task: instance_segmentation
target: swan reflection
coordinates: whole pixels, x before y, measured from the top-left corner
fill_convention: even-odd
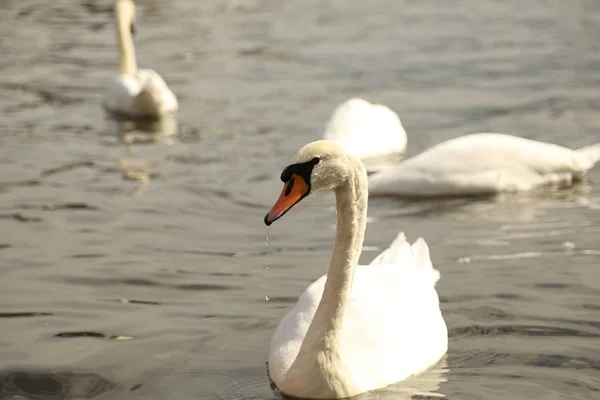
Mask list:
[[[123,143],[127,145],[140,144],[173,144],[177,142],[178,127],[176,118],[172,114],[158,119],[143,119],[135,120],[120,118],[110,118],[108,121],[110,131],[115,132]]]

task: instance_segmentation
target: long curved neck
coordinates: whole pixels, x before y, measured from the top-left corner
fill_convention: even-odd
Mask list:
[[[367,187],[366,174],[360,162],[356,161],[353,166],[354,172],[346,184],[336,189],[337,221],[337,226],[334,249],[327,274],[327,278],[321,300],[301,347],[298,358],[308,357],[312,358],[318,353],[325,352],[334,357],[338,355],[338,348],[344,313],[350,296],[355,270],[361,253],[366,225],[367,201]]]
[[[116,12],[117,34],[117,38],[119,50],[120,66],[120,74],[125,75],[134,76],[137,71],[137,65],[131,30],[131,19],[126,17],[125,13],[117,8]]]

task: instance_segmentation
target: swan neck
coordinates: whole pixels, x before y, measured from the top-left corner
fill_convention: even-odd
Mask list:
[[[125,12],[118,6],[115,11],[117,26],[117,38],[119,51],[120,65],[120,75],[134,76],[137,72],[137,65],[134,48],[133,39],[131,32],[131,24],[133,15],[126,15],[129,14]]]
[[[366,225],[367,199],[367,189],[366,174],[361,164],[356,165],[354,171],[354,176],[345,184],[336,189],[337,225],[334,248],[322,297],[306,337],[309,347],[312,343],[312,350],[318,352],[323,351],[330,352],[336,355],[341,332],[344,313],[350,296],[355,271],[361,253]]]
[[[332,322],[331,333],[337,339],[341,327],[343,316],[351,291],[354,275],[362,249],[366,224],[366,192],[364,195],[357,187],[341,187],[336,192],[337,225],[334,249],[327,274],[327,278],[321,302],[331,306],[330,317]]]

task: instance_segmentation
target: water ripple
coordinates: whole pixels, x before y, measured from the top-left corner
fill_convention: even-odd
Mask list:
[[[453,327],[449,329],[449,337],[454,338],[477,336],[492,336],[507,335],[530,336],[534,337],[538,336],[561,337],[577,337],[600,338],[600,333],[594,333],[582,330],[555,327],[528,325],[492,325],[488,326],[480,325],[470,325],[472,326]]]
[[[25,318],[43,316],[49,316],[53,315],[53,313],[45,312],[3,312],[1,313],[0,314],[0,318]]]
[[[98,332],[88,331],[75,331],[73,332],[61,332],[54,335],[55,337],[66,338],[74,338],[87,337],[100,338],[110,340],[115,340],[119,341],[124,340],[130,340],[134,338],[128,336],[109,334],[102,333]]]
[[[52,372],[29,370],[20,370],[12,371],[0,371],[0,398],[14,398],[13,396],[20,398],[43,399],[91,398],[111,392],[116,389],[116,385],[100,376],[92,373]]]
[[[105,286],[124,285],[133,286],[156,287],[170,288],[182,290],[203,291],[222,291],[239,289],[239,287],[234,285],[229,285],[205,283],[170,284],[143,278],[107,278],[85,277],[65,277],[61,280],[73,284],[95,286]]]

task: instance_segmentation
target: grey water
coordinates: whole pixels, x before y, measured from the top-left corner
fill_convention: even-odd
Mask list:
[[[181,101],[177,118],[158,125],[111,120],[101,107],[104,85],[118,72],[111,0],[2,0],[0,8],[0,399],[276,399],[282,396],[270,387],[265,364],[271,336],[278,322],[308,284],[325,272],[333,240],[335,218],[332,196],[311,196],[270,228],[269,248],[262,218],[280,193],[279,172],[300,146],[319,137],[334,106],[353,95],[386,104],[399,114],[408,133],[408,156],[443,140],[476,131],[504,132],[576,148],[600,141],[600,3],[589,0],[558,1],[472,0],[457,2],[401,0],[346,1],[196,0],[138,1],[136,49],[139,65],[160,72]],[[432,372],[365,397],[403,399],[600,399],[600,170],[597,166],[584,183],[570,189],[483,199],[446,199],[423,201],[371,199],[363,262],[368,262],[402,230],[412,240],[424,236],[442,277],[437,286],[449,332],[449,354]]]

